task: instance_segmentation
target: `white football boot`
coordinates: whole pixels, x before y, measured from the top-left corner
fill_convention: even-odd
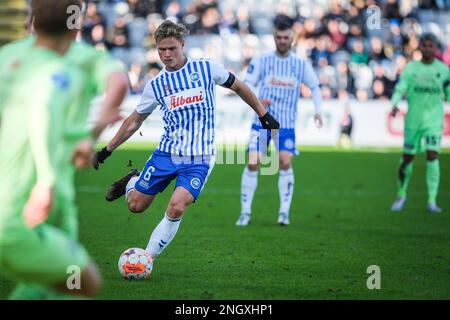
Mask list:
[[[242,213],[236,222],[236,226],[246,226],[250,223],[250,219],[251,215],[248,213]]]
[[[279,215],[277,223],[281,225],[282,226],[286,226],[290,224],[289,218],[289,214],[285,213],[279,213]]]
[[[396,212],[398,212],[402,210],[406,201],[406,197],[400,197],[398,198],[397,198],[391,207],[391,211]]]
[[[428,212],[433,214],[437,213],[441,213],[442,211],[443,210],[434,203],[429,203],[427,206],[427,210]]]

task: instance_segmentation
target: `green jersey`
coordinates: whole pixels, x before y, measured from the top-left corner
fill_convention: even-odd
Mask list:
[[[64,152],[60,142],[64,136],[67,123],[67,115],[72,103],[80,94],[82,88],[77,71],[67,67],[65,61],[57,54],[47,49],[32,47],[18,51],[13,48],[3,48],[0,52],[0,172],[1,179],[0,184],[0,225],[7,221],[8,225],[17,221],[21,226],[22,222],[21,213],[32,188],[38,181],[51,186],[56,186],[58,168],[62,166],[57,157]]]
[[[106,86],[108,77],[111,72],[122,71],[121,65],[110,56],[107,52],[98,50],[92,46],[84,43],[74,42],[70,48],[64,59],[71,66],[80,71],[81,75],[80,83],[83,87],[81,95],[74,100],[68,116],[68,125],[65,136],[66,146],[66,162],[69,162],[74,147],[76,143],[83,139],[91,136],[91,130],[88,126],[89,111],[93,98],[103,93]],[[58,192],[66,201],[75,202],[75,195],[74,180],[75,170],[73,166],[67,165],[58,172]]]
[[[405,93],[407,94],[408,108],[405,123],[405,127],[413,130],[438,129],[442,130],[444,117],[443,102],[444,95],[449,96],[449,90],[448,86],[450,76],[449,71],[449,67],[440,61],[436,59],[430,64],[425,64],[420,61],[412,61],[407,64],[400,78],[400,82],[396,86],[391,101],[393,105],[397,105]]]
[[[75,144],[83,139],[90,137],[91,131],[87,124],[90,106],[93,98],[101,94],[105,89],[108,77],[111,72],[119,71],[123,71],[123,67],[106,52],[98,50],[87,44],[79,42],[74,42],[67,53],[63,58],[65,62],[73,68],[77,69],[79,73],[78,84],[82,86],[81,93],[72,98],[71,106],[68,110],[64,131],[64,139],[57,155],[58,159],[58,173],[55,185],[55,195],[56,199],[53,212],[48,221],[58,226],[69,232],[72,237],[76,238],[77,230],[77,225],[75,200],[76,196],[74,182],[75,168],[70,164],[70,160]],[[11,52],[20,52],[28,50],[33,47],[35,40],[34,35],[5,46],[3,50],[7,50]]]
[[[109,74],[116,71],[123,71],[123,67],[106,52],[95,49],[93,46],[80,42],[74,42],[70,48],[65,58],[68,63],[81,71],[83,78],[83,93],[77,103],[78,105],[73,111],[71,115],[71,121],[73,128],[69,131],[69,135],[75,137],[86,134],[82,128],[86,129],[90,106],[94,97],[100,95],[104,92]]]

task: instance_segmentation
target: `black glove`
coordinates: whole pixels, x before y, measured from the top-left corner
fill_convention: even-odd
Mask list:
[[[266,129],[279,129],[280,127],[280,125],[278,121],[268,112],[263,116],[259,118],[263,128]]]
[[[104,147],[104,148],[94,154],[94,156],[92,160],[92,165],[97,171],[99,167],[99,163],[104,163],[104,161],[113,153],[109,151],[108,151],[106,147]]]

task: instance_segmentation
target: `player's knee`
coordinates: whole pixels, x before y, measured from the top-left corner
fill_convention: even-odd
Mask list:
[[[143,204],[138,201],[134,200],[130,200],[128,203],[128,209],[133,213],[141,213],[146,210],[146,208]]]
[[[403,157],[402,162],[405,166],[406,165],[410,163],[414,160],[414,155],[404,154]]]
[[[291,166],[291,162],[288,160],[284,159],[280,159],[279,164],[280,170],[288,170]]]
[[[170,219],[177,219],[181,217],[187,206],[182,200],[171,200],[168,206],[167,213]]]

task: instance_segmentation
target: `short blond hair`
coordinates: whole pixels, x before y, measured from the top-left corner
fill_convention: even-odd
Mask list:
[[[160,40],[167,38],[174,38],[181,42],[182,42],[185,35],[189,34],[189,30],[186,27],[186,26],[180,23],[180,24],[175,23],[169,20],[165,20],[156,30],[154,34],[154,37],[157,44]]]

